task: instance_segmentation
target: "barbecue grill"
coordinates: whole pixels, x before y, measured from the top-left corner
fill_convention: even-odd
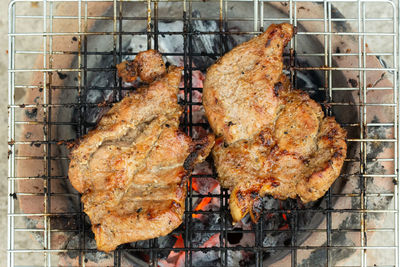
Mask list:
[[[8,129],[9,161],[8,184],[9,191],[8,212],[8,266],[32,265],[47,266],[283,266],[399,266],[398,108],[399,40],[398,5],[397,1],[302,1],[239,0],[201,1],[180,0],[172,1],[83,1],[79,0],[63,1],[51,0],[37,1],[15,0],[9,4],[9,72]],[[77,192],[69,185],[67,174],[69,149],[74,140],[88,132],[107,109],[137,85],[123,83],[117,78],[115,64],[135,56],[139,52],[151,48],[160,50],[168,63],[184,66],[184,76],[179,99],[185,110],[181,125],[189,135],[196,137],[210,130],[201,107],[202,80],[207,67],[233,47],[265,30],[269,24],[291,22],[297,30],[285,53],[286,72],[290,77],[294,88],[306,90],[314,99],[321,103],[326,114],[335,116],[348,133],[348,156],[340,177],[321,200],[305,205],[295,200],[279,201],[266,196],[259,205],[260,219],[255,225],[248,218],[233,227],[228,207],[229,191],[218,186],[211,159],[197,168],[188,182],[188,193],[183,224],[168,236],[119,246],[113,253],[108,254],[97,251],[92,233]],[[21,243],[28,235],[34,239]],[[373,46],[384,41],[385,46]]]

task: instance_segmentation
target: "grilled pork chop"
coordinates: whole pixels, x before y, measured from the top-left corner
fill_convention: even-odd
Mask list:
[[[290,24],[272,25],[265,33],[251,40],[236,47],[227,53],[208,69],[204,83],[203,103],[208,120],[215,134],[223,136],[225,143],[229,144],[242,139],[248,139],[265,127],[273,124],[280,104],[278,99],[273,89],[282,72],[283,66],[282,57],[283,49],[292,37],[293,29]]]
[[[214,143],[214,137],[210,135],[196,143],[188,136],[179,130],[179,119],[183,110],[178,103],[177,98],[182,69],[171,65],[167,71],[159,72],[147,81],[153,81],[149,85],[140,88],[117,103],[102,117],[96,128],[81,139],[79,146],[72,151],[69,172],[69,178],[73,187],[81,193],[85,212],[90,218],[98,249],[106,252],[114,250],[119,244],[158,237],[169,233],[181,224],[185,206],[186,188],[186,179],[195,164],[205,159]],[[140,53],[137,57],[138,64],[144,65],[159,64],[161,56],[153,50]],[[139,69],[137,76],[152,76]]]
[[[316,200],[324,194],[339,175],[346,155],[346,133],[332,117],[325,117],[320,106],[301,90],[290,90],[290,82],[282,72],[282,51],[294,32],[290,24],[270,25],[265,33],[235,48],[224,56],[207,71],[204,87],[203,104],[211,126],[219,136],[212,153],[221,186],[231,189],[230,208],[234,222],[240,221],[249,211],[253,221],[258,220],[253,212],[253,204],[262,197],[268,194],[280,199],[299,197],[304,203]]]

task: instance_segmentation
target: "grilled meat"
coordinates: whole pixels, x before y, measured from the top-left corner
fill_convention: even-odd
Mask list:
[[[84,210],[90,218],[98,249],[106,252],[114,250],[119,244],[158,237],[169,233],[181,224],[184,211],[187,186],[186,179],[195,164],[205,159],[214,143],[214,137],[210,135],[197,142],[179,130],[179,119],[183,110],[178,103],[177,98],[182,69],[171,65],[166,72],[158,72],[157,77],[142,72],[148,69],[139,69],[137,76],[151,77],[152,83],[139,89],[114,105],[102,118],[96,128],[81,139],[79,145],[71,153],[71,160],[69,170],[69,179],[76,190],[83,194],[81,199],[84,205]],[[143,66],[154,64],[146,60],[154,60],[154,51],[142,52]],[[149,52],[149,57],[143,57]],[[159,60],[162,57],[157,53]]]
[[[346,155],[345,132],[333,117],[325,117],[320,106],[301,90],[290,90],[290,82],[282,72],[282,55],[284,47],[292,36],[292,26],[288,24],[271,25],[265,33],[233,49],[208,70],[204,86],[203,103],[211,126],[219,136],[212,153],[221,186],[231,189],[230,208],[234,222],[240,221],[249,211],[253,221],[258,220],[252,211],[254,203],[267,194],[282,199],[299,197],[305,203],[322,197],[339,175]],[[227,75],[232,78],[228,79],[222,75]],[[213,116],[218,113],[218,120]]]
[[[291,38],[294,28],[289,24],[272,25],[265,33],[251,40],[236,47],[227,53],[208,69],[204,83],[203,103],[208,120],[215,134],[223,136],[226,143],[230,144],[241,139],[247,139],[258,133],[262,129],[273,124],[280,105],[279,99],[273,88],[278,81],[283,70],[282,54],[285,46]]]
[[[124,82],[133,82],[139,77],[143,82],[147,83],[151,83],[156,78],[160,76],[166,72],[166,67],[164,62],[160,54],[155,50],[146,50],[148,51],[138,53],[138,54],[133,61],[124,61],[117,65],[118,76],[121,77]]]

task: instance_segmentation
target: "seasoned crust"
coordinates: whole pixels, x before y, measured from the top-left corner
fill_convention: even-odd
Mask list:
[[[203,91],[203,103],[208,120],[214,132],[218,136],[222,135],[227,145],[242,139],[247,139],[256,134],[259,130],[272,123],[280,104],[277,96],[273,90],[281,75],[283,66],[282,59],[283,50],[293,35],[293,28],[291,24],[284,23],[278,25],[272,24],[266,32],[251,40],[236,47],[226,54],[207,70]]]
[[[345,142],[346,132],[340,126],[333,117],[324,117],[320,106],[306,94],[298,89],[288,93],[283,94],[283,104],[272,128],[266,128],[249,140],[242,140],[228,146],[222,142],[222,137],[217,140],[212,152],[219,180],[223,187],[231,188],[230,207],[234,221],[238,221],[250,212],[255,201],[268,194],[280,199],[294,198],[299,197],[305,203],[316,200],[324,195],[331,185],[339,175],[346,156],[347,147]]]
[[[203,100],[208,120],[218,136],[212,153],[221,186],[231,189],[230,208],[234,222],[239,221],[249,212],[253,220],[257,220],[252,211],[253,204],[262,197],[268,194],[280,199],[294,198],[298,197],[305,203],[322,197],[339,175],[346,155],[345,131],[330,117],[325,118],[321,106],[310,98],[307,93],[300,90],[291,90],[289,80],[282,72],[282,51],[294,32],[290,24],[270,25],[265,33],[235,48],[224,56],[207,71]],[[259,68],[260,63],[265,64],[265,68]]]
[[[333,117],[327,117],[322,120],[316,142],[317,146],[312,154],[308,156],[294,152],[283,153],[277,147],[269,156],[267,161],[271,165],[258,172],[258,176],[251,176],[248,174],[247,178],[240,180],[231,187],[233,189],[230,199],[230,206],[232,215],[235,222],[241,220],[248,212],[252,212],[253,204],[261,197],[267,195],[271,195],[281,200],[299,197],[303,203],[317,200],[325,194],[335,180],[339,175],[346,156],[347,145],[345,141],[346,133],[336,122]],[[233,162],[237,162],[242,156],[241,152],[234,155],[230,154]],[[222,168],[217,168],[218,174],[224,175],[226,174],[221,172]]]
[[[126,135],[130,131],[130,135],[137,135],[139,128],[163,113],[165,122],[168,117],[179,117],[182,111],[177,101],[178,86],[181,78],[181,68],[170,66],[167,74],[150,85],[142,87],[133,93],[127,96],[121,101],[115,104],[101,119],[95,129],[79,140],[79,144],[70,154],[71,161],[69,169],[69,178],[75,189],[82,193],[86,191],[90,186],[89,181],[85,179],[88,168],[88,163],[92,154],[100,147],[103,142],[119,139]]]
[[[194,141],[191,148],[191,152],[189,156],[186,159],[183,165],[185,169],[189,170],[193,169],[195,165],[204,161],[210,153],[214,145],[215,141],[215,136],[212,134],[208,134],[208,135],[201,139],[197,140]]]
[[[96,128],[81,139],[79,145],[70,154],[71,159],[69,171],[69,178],[73,187],[81,193],[85,212],[90,218],[98,249],[107,252],[114,250],[117,246],[123,243],[149,239],[168,234],[182,223],[187,186],[186,178],[191,172],[195,164],[204,160],[215,143],[212,135],[196,142],[179,130],[179,119],[183,111],[177,100],[182,69],[171,65],[167,72],[158,73],[156,77],[151,77],[148,81],[155,79],[147,86],[143,86],[114,105],[101,119]],[[154,54],[153,50],[138,54],[138,60],[143,67],[139,75],[149,77],[155,73],[147,71],[145,66],[151,66]],[[190,154],[190,164],[185,164]]]
[[[130,61],[124,61],[116,66],[118,72],[118,76],[121,77],[124,82],[134,82],[139,76],[142,81],[146,83],[150,83],[154,81],[158,77],[162,75],[166,72],[166,67],[164,62],[160,53],[155,50],[149,50],[138,53],[134,60]]]
[[[132,181],[123,187],[117,186],[110,188],[105,192],[99,188],[94,192],[86,193],[82,199],[85,206],[85,211],[90,218],[98,249],[105,251],[112,251],[119,244],[158,237],[169,233],[181,224],[185,207],[186,187],[186,177],[191,171],[183,169],[183,163],[190,151],[190,138],[177,130],[171,127],[164,129],[150,151],[137,170],[131,169],[129,173],[133,172]],[[131,177],[128,173],[119,177]]]
[[[346,133],[335,120],[334,117],[326,117],[322,122],[318,142],[318,149],[310,163],[312,164],[313,172],[307,178],[302,180],[297,184],[296,188],[299,196],[304,203],[315,200],[324,195],[331,185],[339,175],[344,161],[346,157],[347,145],[345,141]]]
[[[140,212],[135,212],[130,216],[120,216],[113,211],[107,216],[102,218],[102,224],[93,225],[92,230],[94,232],[97,245],[102,251],[111,251],[115,249],[115,240],[118,240],[119,244],[152,238],[165,235],[169,233],[182,223],[182,217],[185,207],[171,200],[169,201],[156,201],[141,203],[136,203],[131,206],[135,211],[140,210]]]

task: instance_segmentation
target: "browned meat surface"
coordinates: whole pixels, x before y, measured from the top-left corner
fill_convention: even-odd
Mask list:
[[[292,26],[288,24],[271,25],[265,33],[244,44],[238,46],[226,55],[207,71],[203,101],[209,121],[215,131],[220,135],[212,152],[221,185],[232,190],[230,198],[231,213],[234,221],[240,221],[249,211],[253,221],[258,220],[252,211],[254,203],[267,194],[271,195],[279,199],[294,198],[298,197],[305,203],[322,197],[339,175],[346,155],[346,133],[332,117],[325,117],[320,106],[301,90],[290,90],[290,83],[282,71],[282,49],[292,35]],[[222,70],[232,69],[230,75],[239,77],[236,83],[221,77]],[[240,95],[236,91],[242,92],[246,87],[245,101],[239,99]],[[216,121],[213,116],[216,111],[220,111],[220,118]],[[262,63],[269,72],[259,67]],[[270,62],[262,57],[273,58]],[[256,55],[261,55],[257,60],[253,59]],[[250,72],[251,76],[245,76]],[[250,60],[246,61],[247,56]],[[249,121],[244,120],[248,117]]]
[[[136,80],[138,75],[142,81],[146,83],[151,83],[157,77],[161,75],[166,72],[166,68],[161,56],[156,50],[147,50],[149,51],[139,52],[133,61],[124,61],[117,65],[118,74],[124,82],[132,82]]]
[[[247,139],[274,122],[280,103],[273,89],[281,74],[283,66],[282,59],[283,49],[292,37],[293,29],[290,24],[279,24],[268,28],[266,32],[255,38],[232,49],[209,68],[204,82],[203,103],[208,120],[216,135],[223,135],[226,143],[230,144],[241,139]]]
[[[214,136],[209,136],[197,142],[179,130],[179,119],[183,110],[178,103],[177,98],[182,69],[171,65],[167,72],[160,73],[150,85],[142,87],[116,104],[102,118],[96,128],[81,139],[78,147],[72,151],[69,172],[69,178],[73,186],[81,193],[85,211],[90,218],[98,249],[107,252],[115,249],[119,244],[158,237],[169,233],[181,224],[185,207],[186,187],[186,178],[195,164],[203,160],[209,153],[214,143]],[[152,57],[145,57],[143,65],[150,65]],[[138,76],[145,76],[140,69]],[[148,52],[142,52],[142,56]]]

